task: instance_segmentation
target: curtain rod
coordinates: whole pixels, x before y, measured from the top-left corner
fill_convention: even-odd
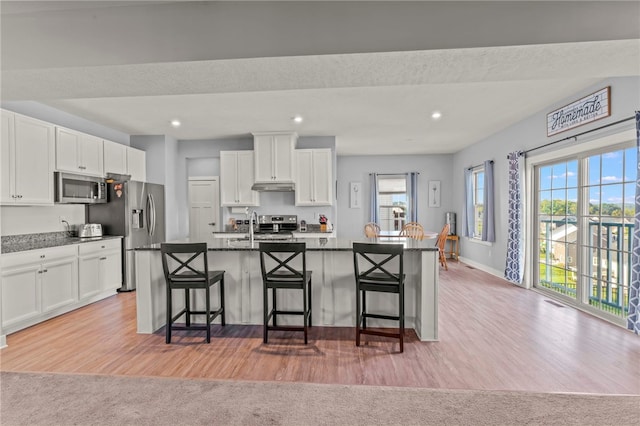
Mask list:
[[[468,167],[468,170],[470,170],[480,167],[484,165],[484,162],[483,164],[479,164],[474,166]],[[489,160],[491,161],[489,162],[493,164],[494,162],[493,160]]]
[[[611,123],[592,129],[570,136],[533,148],[524,151],[520,151],[521,156],[533,151],[544,148],[551,145],[562,142],[572,139],[576,139],[580,136],[599,130],[622,123],[636,118],[633,116]]]
[[[406,172],[404,173],[377,173],[378,176],[388,176],[403,175],[407,175],[411,174]],[[411,172],[413,173],[420,174],[420,172]],[[376,173],[369,173],[370,176]]]

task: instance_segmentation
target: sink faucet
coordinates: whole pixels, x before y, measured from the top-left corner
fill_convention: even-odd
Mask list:
[[[250,244],[253,245],[254,239],[254,226],[257,225],[258,221],[258,217],[257,213],[254,209],[250,214],[249,227],[249,236]]]

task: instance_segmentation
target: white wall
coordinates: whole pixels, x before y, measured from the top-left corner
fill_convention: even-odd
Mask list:
[[[509,152],[530,149],[633,116],[635,110],[640,110],[640,77],[630,77],[626,78],[607,79],[549,107],[514,125],[471,146],[455,155],[453,162],[453,194],[463,194],[463,174],[465,168],[478,164],[485,160],[494,160],[496,203],[495,207],[496,235],[496,242],[489,246],[472,242],[465,238],[461,238],[460,247],[460,255],[471,262],[483,266],[487,270],[502,276],[505,267],[507,244],[508,165],[506,157]],[[558,134],[548,138],[546,134],[546,114],[556,109],[609,85],[611,86],[611,117]],[[463,201],[462,195],[454,197],[454,210],[458,215],[458,228],[461,235],[461,216]],[[557,149],[577,142],[568,141],[546,149],[547,150]],[[627,121],[621,128],[634,126],[633,121]]]
[[[369,174],[373,172],[384,173],[398,173],[419,172],[418,183],[418,221],[429,231],[440,231],[445,222],[445,213],[453,210],[452,155],[414,155],[410,156],[340,156],[337,160],[338,192],[337,197],[339,224],[337,230],[339,238],[362,238],[364,234],[364,225],[370,221],[370,179]],[[441,180],[441,208],[428,208],[428,184],[430,180]],[[362,189],[362,208],[350,209],[349,196],[349,186],[351,182],[360,182]]]

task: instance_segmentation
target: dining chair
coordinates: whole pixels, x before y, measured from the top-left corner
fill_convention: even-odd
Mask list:
[[[407,222],[403,227],[399,235],[402,236],[412,238],[418,240],[424,239],[424,230],[423,226],[416,222]]]
[[[364,228],[365,236],[368,238],[374,238],[379,236],[380,234],[380,227],[377,223],[373,222],[371,222],[366,224]]]
[[[446,271],[448,269],[446,258],[445,248],[447,237],[449,233],[450,226],[449,224],[445,224],[437,238],[436,245],[439,250],[439,257],[440,265],[444,267]]]
[[[206,243],[162,243],[161,248],[163,269],[166,282],[166,343],[170,344],[172,330],[206,330],[206,342],[210,343],[211,322],[220,315],[222,327],[225,325],[224,278],[225,271],[210,271],[208,268]],[[190,290],[205,289],[205,310],[192,310]],[[184,290],[184,302],[185,306],[178,314],[173,315],[172,290]],[[210,288],[219,281],[219,292],[220,306],[216,311],[211,311]],[[191,324],[192,315],[205,315],[205,324]],[[172,324],[183,315],[185,316],[185,326],[176,326]]]

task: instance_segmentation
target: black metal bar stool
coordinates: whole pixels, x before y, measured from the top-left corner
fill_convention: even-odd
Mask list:
[[[211,323],[216,317],[221,316],[221,324],[225,326],[224,291],[224,271],[209,271],[207,259],[207,243],[163,243],[161,245],[162,261],[166,284],[166,344],[171,343],[171,330],[206,330],[206,342],[210,343]],[[205,289],[205,311],[200,311],[191,310],[190,289]],[[175,315],[172,312],[172,293],[173,289],[184,289],[185,301],[185,307]],[[210,287],[219,282],[220,307],[212,313],[210,303]],[[192,315],[205,315],[205,324],[191,324]],[[185,314],[185,326],[174,326],[175,321]],[[202,261],[202,270],[194,265]]]
[[[404,285],[405,277],[403,271],[403,255],[404,249],[403,244],[387,244],[353,243],[354,262],[356,285],[356,345],[360,347],[361,335],[365,334],[399,338],[400,352],[403,353],[404,329]],[[366,304],[367,300],[366,296],[368,291],[398,294],[398,316],[367,312]],[[367,329],[367,318],[373,318],[399,321],[399,329],[398,333]]]
[[[304,344],[308,343],[308,329],[311,325],[311,304],[312,300],[311,289],[311,278],[312,272],[306,270],[306,243],[267,243],[263,242],[259,244],[261,269],[263,280],[263,316],[264,332],[263,339],[264,343],[268,343],[268,332],[277,330],[284,331],[304,331]],[[282,310],[277,309],[277,299],[276,295],[278,289],[302,289],[303,307],[302,311]],[[303,326],[278,326],[277,321],[278,315],[303,315]],[[268,292],[272,289],[272,307],[269,311]],[[291,264],[295,264],[303,269],[296,269]],[[272,325],[268,324],[272,319]]]

